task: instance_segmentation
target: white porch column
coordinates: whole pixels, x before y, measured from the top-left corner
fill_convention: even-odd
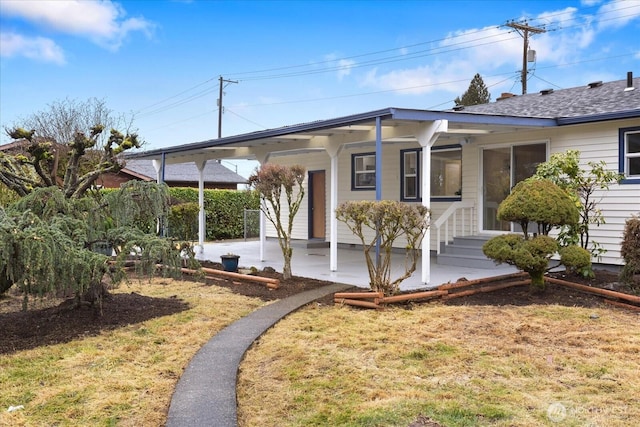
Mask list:
[[[165,180],[166,153],[162,152],[160,159],[153,159],[152,164],[156,172],[156,182],[159,184],[164,182]],[[160,219],[157,219],[156,233],[160,233],[163,237],[167,237],[166,228],[168,224],[162,224]]]
[[[199,214],[198,237],[198,243],[200,247],[200,253],[204,253],[204,244],[206,232],[205,210],[204,207],[204,170],[206,166],[207,160],[195,161],[199,173],[198,192]]]
[[[431,210],[431,205],[430,201],[431,195],[430,177],[431,175],[431,148],[441,134],[448,131],[448,120],[436,120],[422,127],[416,136],[421,147],[422,147],[421,184],[422,205]],[[427,284],[430,282],[430,253],[431,227],[429,226],[425,231],[425,233],[422,244],[421,268],[422,274],[422,283]]]
[[[152,160],[152,164],[155,170],[156,174],[156,183],[160,183],[164,182],[165,159],[165,153],[162,153],[162,157],[159,159],[154,159]]]
[[[330,271],[337,271],[338,267],[338,247],[337,226],[338,222],[336,216],[336,211],[338,203],[338,181],[339,177],[338,164],[338,156],[342,149],[343,145],[335,141],[329,141],[325,148],[330,158],[330,192],[329,196],[330,214],[330,231],[329,235],[330,241]]]
[[[259,235],[259,258],[261,262],[265,261],[265,255],[266,233],[266,217],[263,210],[261,205],[259,217],[259,224],[260,228]],[[268,161],[269,153],[263,150],[262,151],[258,149],[259,150],[254,151],[256,159],[259,163],[259,168]],[[262,206],[263,202],[261,198],[260,202]]]

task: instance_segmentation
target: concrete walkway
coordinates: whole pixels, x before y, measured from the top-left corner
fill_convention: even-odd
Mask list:
[[[277,301],[262,308],[235,322],[218,333],[197,352],[181,377],[174,392],[168,414],[166,427],[237,427],[236,394],[236,387],[238,367],[246,351],[256,339],[286,315],[315,300],[330,294],[342,291],[350,286],[342,284],[336,284],[311,290]]]
[[[193,357],[179,381],[174,392],[168,414],[166,427],[237,427],[236,385],[238,368],[247,350],[255,340],[286,315],[315,300],[347,288],[351,285],[368,287],[368,275],[361,250],[339,249],[339,271],[328,271],[328,248],[295,248],[292,266],[294,275],[330,281],[339,283],[304,292],[268,305],[231,324],[213,337]],[[221,254],[234,253],[240,255],[240,265],[246,267],[254,266],[260,269],[268,265],[281,272],[282,266],[282,255],[277,242],[269,241],[265,260],[259,259],[259,241],[226,241],[218,243],[208,243],[197,255],[199,259],[219,262]],[[416,289],[434,286],[463,277],[470,279],[493,276],[518,271],[511,267],[497,266],[491,270],[472,268],[438,266],[432,260],[431,283],[421,284],[419,271],[403,283],[402,290]],[[398,254],[394,263],[399,268],[405,265],[403,258]]]

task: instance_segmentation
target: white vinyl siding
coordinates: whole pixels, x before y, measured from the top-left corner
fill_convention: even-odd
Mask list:
[[[477,217],[480,191],[480,147],[503,144],[548,142],[550,154],[571,149],[579,150],[582,168],[588,168],[587,162],[604,160],[610,170],[618,172],[619,129],[637,126],[637,120],[619,120],[590,124],[576,125],[528,131],[521,129],[518,133],[483,135],[478,135],[468,144],[462,146],[462,200],[473,200],[476,207],[476,216],[473,229],[478,230]],[[640,184],[613,184],[608,191],[599,192],[595,197],[602,198],[599,205],[607,222],[599,227],[591,226],[590,237],[607,250],[600,262],[607,264],[621,265],[620,245],[625,222],[633,214],[640,214]],[[382,147],[382,199],[401,200],[401,181],[400,150],[419,149],[417,143],[384,143]],[[345,147],[340,153],[338,159],[338,203],[348,200],[375,200],[375,191],[353,191],[351,187],[352,155],[372,153],[373,145],[359,147]],[[309,170],[326,170],[326,219],[328,237],[331,212],[329,203],[331,174],[329,157],[324,151],[310,154],[276,157],[270,161],[286,164],[301,164]],[[294,239],[308,239],[308,187],[305,179],[305,199],[296,218],[293,235]],[[351,233],[345,224],[338,222],[338,243],[360,245],[359,239]],[[436,220],[452,203],[431,199],[432,221]],[[436,232],[432,227],[430,249],[436,251]],[[437,141],[436,146],[451,144],[452,140]],[[273,228],[268,226],[268,236],[275,236]],[[395,245],[401,249],[405,243],[399,240]]]

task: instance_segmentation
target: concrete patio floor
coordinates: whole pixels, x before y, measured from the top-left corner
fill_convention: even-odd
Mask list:
[[[305,277],[368,288],[369,280],[364,255],[361,249],[338,249],[338,266],[337,271],[330,271],[329,264],[329,248],[310,248],[293,246],[292,273],[296,276]],[[265,244],[264,260],[260,260],[260,248],[258,240],[236,240],[205,243],[203,250],[196,248],[196,257],[201,260],[220,262],[220,256],[230,253],[240,255],[239,266],[243,268],[255,267],[259,270],[270,266],[281,273],[283,264],[281,250],[276,240],[268,239]],[[438,265],[432,255],[431,262],[431,279],[429,284],[422,283],[420,263],[412,276],[401,283],[400,290],[413,290],[434,287],[447,282],[454,282],[463,277],[469,280],[517,272],[517,268],[506,265],[498,265],[490,269],[472,268]],[[393,254],[393,262],[392,280],[400,275],[404,267],[404,254]]]

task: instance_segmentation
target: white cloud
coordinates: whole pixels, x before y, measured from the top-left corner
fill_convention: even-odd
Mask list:
[[[505,67],[516,71],[522,62],[522,39],[518,34],[494,27],[488,27],[481,29],[471,29],[452,33],[435,49],[428,51],[436,59],[429,64],[413,68],[380,72],[376,69],[366,74],[360,84],[365,87],[370,87],[380,90],[392,90],[403,94],[420,95],[442,90],[457,94],[464,92],[475,74],[480,71],[482,75]],[[423,54],[419,52],[407,52],[407,56]]]
[[[479,72],[488,86],[495,84],[498,90],[500,81],[509,80],[511,85],[516,80],[522,67],[523,41],[521,34],[507,27],[487,27],[479,29],[470,29],[451,32],[436,49],[426,52],[428,63],[412,68],[388,71],[372,70],[361,79],[362,86],[385,90],[392,90],[401,93],[418,95],[443,90],[456,94],[463,93],[475,73]],[[639,17],[640,10],[628,6],[640,5],[640,0],[616,1],[601,5],[598,13],[593,15],[580,14],[578,9],[574,7],[547,11],[534,17],[526,17],[535,26],[543,26],[549,31],[539,34],[529,34],[529,48],[537,52],[537,62],[545,66],[563,65],[583,60],[584,55],[594,44],[605,22],[596,20],[615,18],[615,25],[624,25]],[[407,56],[423,54],[417,52],[408,52]],[[624,16],[635,13],[635,17]]]
[[[109,0],[88,1],[78,0],[59,0],[25,1],[3,0],[3,12],[60,32],[88,38],[99,45],[112,50],[117,50],[121,45],[125,37],[131,32],[140,31],[150,36],[155,25],[142,18],[126,18],[126,12],[122,6]]]
[[[356,63],[355,61],[346,59],[342,59],[338,61],[338,79],[341,80],[346,76],[350,75],[351,71],[351,69]]]
[[[44,62],[50,62],[62,65],[66,62],[63,50],[52,40],[42,37],[28,38],[16,33],[0,33],[0,56],[5,57],[10,57],[23,56],[32,59]]]
[[[353,60],[344,58],[339,60],[339,55],[336,53],[325,54],[322,63],[329,69],[335,69],[337,72],[337,78],[341,81],[345,77],[351,74],[352,69],[357,63]]]
[[[620,28],[627,25],[631,21],[640,19],[640,0],[614,0],[600,7],[598,11],[598,28],[599,30]]]

